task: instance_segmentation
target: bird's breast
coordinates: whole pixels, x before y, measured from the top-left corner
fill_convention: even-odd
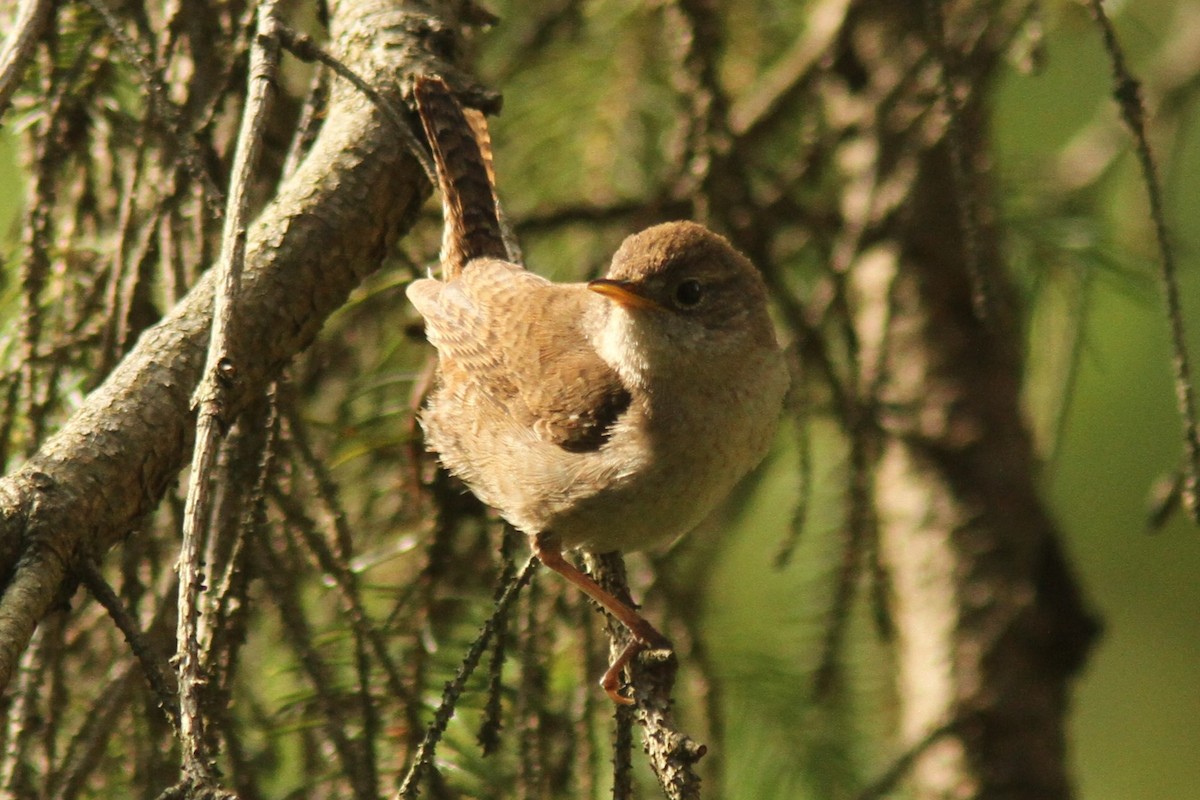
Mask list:
[[[689,386],[648,387],[600,456],[616,463],[633,464],[637,467],[620,474],[610,470],[611,480],[603,489],[573,504],[547,522],[566,547],[580,547],[598,552],[639,550],[665,543],[694,528],[722,502],[736,484],[765,457],[773,438],[788,382],[786,372],[777,353],[763,353],[760,363],[745,364],[723,375],[715,374]]]

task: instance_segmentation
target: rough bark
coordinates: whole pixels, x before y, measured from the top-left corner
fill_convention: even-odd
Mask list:
[[[176,477],[192,444],[194,421],[190,399],[204,363],[213,301],[212,275],[206,274],[162,322],[151,328],[75,414],[20,469],[0,481],[0,575],[4,576],[4,594],[0,602],[0,688],[6,685],[36,625],[67,585],[74,560],[103,552],[137,529]],[[295,354],[311,342],[327,316],[342,304],[351,290],[380,263],[390,243],[410,225],[429,188],[417,161],[405,150],[391,120],[358,91],[339,80],[324,127],[302,166],[289,178],[249,231],[245,272],[231,332],[236,384],[227,418],[232,420],[249,400],[259,395]],[[452,67],[437,60],[452,41],[444,9],[371,0],[341,3],[330,10],[333,48],[338,57],[394,106],[401,107],[403,78],[418,68],[448,73]]]

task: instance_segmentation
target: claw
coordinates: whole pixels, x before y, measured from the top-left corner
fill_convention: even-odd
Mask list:
[[[634,638],[626,646],[605,672],[600,681],[600,685],[614,702],[621,705],[631,705],[635,702],[633,698],[620,693],[620,680],[622,672],[635,656],[648,646]]]

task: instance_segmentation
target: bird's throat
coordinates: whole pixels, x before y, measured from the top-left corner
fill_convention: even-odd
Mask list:
[[[649,376],[656,374],[656,355],[669,343],[657,341],[656,331],[639,319],[636,314],[614,304],[608,309],[608,313],[598,320],[589,337],[599,356],[616,371],[625,385],[632,389],[644,389],[649,387]]]

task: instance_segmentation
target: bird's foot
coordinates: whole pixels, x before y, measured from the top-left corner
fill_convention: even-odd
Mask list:
[[[600,685],[613,702],[619,705],[632,705],[634,701],[633,697],[621,693],[621,675],[625,668],[643,651],[673,653],[672,643],[652,628],[650,630],[654,634],[645,641],[633,637],[604,673],[600,681]]]

